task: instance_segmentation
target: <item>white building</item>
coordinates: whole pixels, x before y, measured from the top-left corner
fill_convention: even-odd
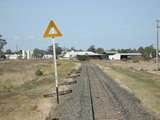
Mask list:
[[[16,60],[20,58],[20,55],[16,54],[6,54],[5,57],[6,55],[6,59],[12,60]]]
[[[101,56],[101,54],[99,54],[89,51],[68,51],[70,52],[66,52],[63,57],[65,59],[77,59],[77,56],[81,56],[86,55],[91,57],[92,56]]]
[[[49,54],[47,54],[43,56],[43,59],[52,59],[53,57],[53,55]]]
[[[33,50],[22,50],[22,59],[32,59],[33,57]]]
[[[134,57],[142,56],[142,54],[140,53],[117,53],[113,55],[109,55],[109,60],[117,60],[128,59]]]

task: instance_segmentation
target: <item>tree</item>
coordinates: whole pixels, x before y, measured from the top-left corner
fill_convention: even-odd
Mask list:
[[[7,43],[6,40],[5,40],[1,38],[2,36],[1,34],[0,37],[0,54],[4,53],[2,52],[3,48]]]
[[[91,45],[88,49],[88,51],[96,52],[96,49],[94,45]]]
[[[97,53],[102,54],[104,53],[104,49],[102,48],[97,48],[96,51]]]
[[[33,52],[33,55],[38,58],[42,58],[43,56],[46,52],[46,51],[36,48],[35,48]]]
[[[152,46],[154,45],[150,45],[150,46],[143,47],[139,47],[138,49],[138,53],[139,51],[141,53],[143,57],[147,59],[152,58],[156,56],[156,51],[154,47]]]
[[[144,57],[149,58],[155,57],[156,50],[154,49],[153,45],[151,45],[146,47],[145,46],[144,53]]]
[[[129,48],[127,49],[118,49],[118,52],[123,53],[133,53],[138,51],[134,48],[134,49]]]
[[[8,54],[12,54],[12,53],[11,49],[7,49],[5,53]]]
[[[16,51],[16,54],[18,54],[22,55],[22,50],[18,50],[20,51]]]
[[[57,43],[55,44],[56,50],[56,55],[60,55],[62,51],[62,49]],[[53,54],[53,46],[52,45],[48,47],[47,53],[49,54]]]
[[[111,51],[118,51],[114,48],[113,48],[111,49],[109,50]]]
[[[143,47],[139,47],[137,51],[143,54],[144,50],[144,48]]]
[[[75,47],[71,47],[71,50],[76,51]]]

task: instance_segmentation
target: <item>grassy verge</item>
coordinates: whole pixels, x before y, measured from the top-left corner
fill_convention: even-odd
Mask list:
[[[43,95],[46,94],[50,93],[54,91],[54,74],[52,61],[9,61],[5,62],[1,62],[0,65],[0,120],[43,120],[48,114],[51,108],[54,104],[54,98],[44,98]],[[67,61],[58,61],[58,69],[59,79],[62,80],[66,77],[69,72],[76,67],[79,63],[75,62]],[[42,72],[42,74],[37,74],[37,70]]]
[[[149,73],[145,71],[139,71],[135,69],[131,68],[126,68],[119,66],[121,65],[117,66],[115,65],[110,62],[102,61],[95,61],[93,62],[100,66],[101,70],[102,68],[104,72],[114,80],[116,81],[123,87],[129,91],[134,93],[141,101],[144,106],[157,113],[160,113],[160,76],[155,74]]]

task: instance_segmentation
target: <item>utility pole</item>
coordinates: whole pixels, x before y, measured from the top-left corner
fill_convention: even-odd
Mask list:
[[[160,22],[157,18],[156,22],[157,22],[156,28],[157,30],[157,45],[156,54],[156,58],[157,70],[159,70],[159,27],[160,29],[159,22]]]

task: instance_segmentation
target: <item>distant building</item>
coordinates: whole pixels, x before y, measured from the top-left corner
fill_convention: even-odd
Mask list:
[[[103,51],[108,55],[113,55],[119,52],[117,51],[107,50]]]
[[[124,60],[131,59],[136,57],[140,57],[143,55],[140,53],[117,53],[113,55],[109,55],[109,60]]]
[[[109,56],[112,55],[119,53],[118,52],[118,51],[106,50],[104,51],[105,55],[105,58],[108,59],[109,59]]]
[[[32,59],[33,57],[33,50],[22,50],[22,59]]]
[[[53,55],[49,54],[47,54],[43,56],[43,59],[52,59],[53,57]]]
[[[5,57],[6,55],[6,59],[11,60],[15,60],[20,59],[20,55],[18,54],[6,54]]]
[[[102,59],[103,57],[103,55],[102,54],[98,54],[90,51],[69,51],[67,52],[63,55],[64,60],[65,59],[78,59],[78,57],[82,56],[86,56],[92,59]]]

